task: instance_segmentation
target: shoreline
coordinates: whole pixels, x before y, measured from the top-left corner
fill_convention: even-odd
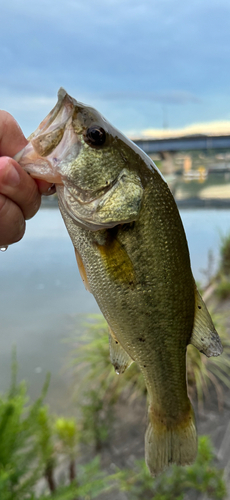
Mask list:
[[[210,198],[191,197],[189,198],[179,199],[175,198],[176,204],[179,209],[203,209],[201,208],[208,209],[230,209],[230,199]],[[58,198],[54,195],[49,197],[45,196],[42,197],[41,208],[58,208]]]

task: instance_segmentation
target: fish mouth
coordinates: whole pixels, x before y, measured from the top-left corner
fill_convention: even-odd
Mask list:
[[[55,106],[34,132],[28,138],[29,142],[26,147],[13,157],[32,177],[45,180],[52,183],[59,184],[63,182],[62,173],[63,163],[68,160],[77,156],[81,148],[81,142],[73,127],[73,120],[74,108],[77,104],[77,101],[69,96],[64,89],[61,88],[58,93],[58,101]]]
[[[63,127],[58,127],[49,133],[42,136],[39,135],[30,141],[25,148],[15,155],[14,158],[32,177],[56,184],[62,184],[66,178],[65,171],[65,164],[78,156],[81,149],[82,145],[78,137],[75,133],[70,119],[68,123]]]

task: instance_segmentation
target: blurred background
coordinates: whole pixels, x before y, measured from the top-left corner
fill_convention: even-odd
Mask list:
[[[229,26],[230,5],[227,0],[210,0],[187,2],[180,0],[130,0],[46,1],[10,0],[1,4],[0,57],[0,107],[14,116],[27,137],[55,105],[57,92],[60,86],[78,100],[96,108],[113,124],[149,154],[165,177],[176,200],[186,232],[194,276],[224,337],[226,356],[221,366],[209,366],[200,354],[189,367],[190,394],[196,408],[199,433],[211,435],[217,478],[221,481],[223,469],[225,485],[229,484],[230,408],[230,360],[228,356],[230,323],[229,315],[230,297],[230,34]],[[95,455],[100,451],[102,464],[108,475],[117,467],[126,468],[136,458],[144,458],[143,437],[147,419],[142,386],[137,398],[131,398],[139,376],[134,372],[134,385],[128,387],[130,402],[122,406],[122,388],[114,390],[114,401],[108,403],[106,392],[100,392],[106,378],[116,386],[112,371],[97,373],[98,387],[84,381],[89,392],[93,386],[94,396],[75,396],[75,390],[95,363],[95,359],[75,356],[76,346],[91,342],[91,353],[108,359],[108,346],[104,337],[101,345],[94,345],[95,341],[105,329],[105,325],[98,327],[98,318],[85,328],[88,315],[99,313],[95,300],[84,288],[78,271],[72,246],[57,206],[57,200],[54,196],[44,200],[39,212],[27,225],[25,237],[0,255],[0,311],[1,315],[0,390],[4,395],[10,386],[12,346],[17,346],[18,380],[26,379],[28,394],[33,402],[41,392],[48,371],[52,374],[46,398],[50,411],[65,418],[76,417],[81,429],[85,429],[87,411],[79,416],[79,405],[85,404],[96,415],[101,415],[98,400],[108,408],[108,415],[102,415],[102,436]],[[120,482],[111,498],[121,500],[139,498],[158,498],[152,485],[142,478],[144,490],[127,492],[127,479]],[[192,491],[194,484],[181,492],[169,492],[160,498],[217,498],[228,498],[226,489]],[[95,437],[91,436],[78,455],[87,465]],[[79,493],[79,498],[110,498],[109,493],[96,494],[93,485],[90,491]],[[50,481],[41,491],[49,496],[45,488],[52,489]],[[110,424],[111,412],[119,418]],[[137,413],[137,420],[128,417],[133,411]],[[97,404],[91,400],[98,394]]]

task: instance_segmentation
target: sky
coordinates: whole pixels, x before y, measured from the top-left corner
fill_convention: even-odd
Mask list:
[[[111,123],[129,136],[150,135],[162,129],[166,131],[204,124],[210,128],[213,123],[225,125],[230,129],[230,0],[43,0],[34,3],[29,0],[2,0],[0,11],[1,20],[0,41],[0,109],[4,109],[15,115],[26,136],[32,132],[55,104],[58,89],[62,86],[75,98],[98,109]]]

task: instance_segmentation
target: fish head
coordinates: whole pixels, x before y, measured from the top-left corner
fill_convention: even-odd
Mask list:
[[[15,160],[32,176],[56,184],[59,202],[68,213],[79,225],[91,230],[95,230],[112,227],[118,224],[135,220],[139,214],[143,192],[143,187],[140,174],[140,152],[137,147],[117,130],[98,112],[93,108],[79,102],[69,96],[65,90],[61,88],[58,93],[58,100],[55,106],[30,137],[28,145],[15,156]]]

